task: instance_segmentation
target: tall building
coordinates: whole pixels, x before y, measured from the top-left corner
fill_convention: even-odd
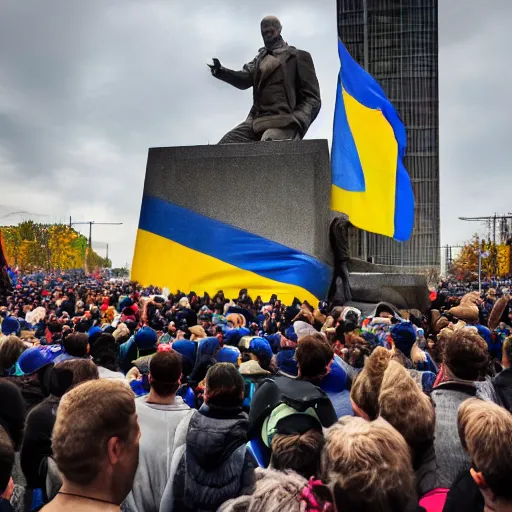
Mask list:
[[[355,228],[351,233],[351,250],[353,256],[360,257],[365,255],[376,263],[420,267],[438,267],[440,262],[439,160],[438,69],[438,0],[338,0],[338,31],[340,37],[352,55],[382,86],[388,97],[399,113],[406,127],[408,142],[405,164],[411,178],[416,202],[414,230],[411,239],[405,243],[399,243],[387,237],[369,233],[365,235]]]

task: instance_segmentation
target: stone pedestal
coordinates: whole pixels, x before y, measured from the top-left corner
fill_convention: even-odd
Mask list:
[[[332,262],[328,236],[330,213],[329,205],[330,181],[329,151],[327,140],[302,140],[202,146],[155,148],[149,150],[144,189],[144,194],[162,199],[305,253],[325,263]]]

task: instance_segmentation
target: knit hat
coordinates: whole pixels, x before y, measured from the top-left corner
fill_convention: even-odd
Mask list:
[[[156,331],[149,327],[145,326],[140,329],[135,335],[135,343],[139,350],[148,350],[154,348],[156,344],[157,340],[157,335]]]
[[[395,361],[390,361],[384,373],[378,400],[380,415],[401,433],[410,447],[433,440],[435,425],[435,415],[434,408],[430,400],[413,378],[407,369]]]
[[[189,375],[192,371],[196,362],[196,353],[198,346],[197,342],[193,342],[186,340],[180,340],[172,343],[172,349],[181,354],[182,358],[182,371],[183,375]]]
[[[411,322],[402,322],[393,326],[390,331],[391,337],[393,340],[394,344],[406,357],[410,356],[411,349],[415,342],[417,337],[415,329]]]
[[[89,338],[92,338],[102,334],[103,331],[102,331],[101,327],[97,326],[94,326],[89,329],[87,335],[88,333]]]
[[[18,360],[17,365],[22,373],[22,375],[30,375],[36,372],[45,366],[53,363],[51,356],[50,351],[44,350],[40,347],[32,347],[23,352]]]
[[[233,364],[238,367],[239,365],[240,352],[238,348],[230,346],[223,346],[217,354],[216,358],[217,362],[228,362]]]
[[[248,351],[254,354],[258,357],[265,356],[269,359],[272,359],[273,353],[271,347],[269,343],[266,339],[259,337],[254,337],[250,342],[249,346]]]
[[[224,343],[228,345],[237,346],[242,337],[249,336],[251,334],[250,330],[244,327],[240,327],[242,328],[228,329],[224,334]]]
[[[5,318],[2,322],[1,327],[2,334],[6,336],[13,334],[17,334],[19,332],[20,326],[19,322],[18,321],[15,317],[10,316]]]
[[[377,347],[366,361],[363,369],[355,381],[352,387],[350,397],[354,407],[361,410],[371,420],[376,419],[379,411],[378,402],[378,398],[383,377],[392,355],[390,351],[382,347]]]

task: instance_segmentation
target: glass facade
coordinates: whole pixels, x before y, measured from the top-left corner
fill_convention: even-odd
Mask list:
[[[387,237],[368,233],[365,241],[361,231],[356,229],[350,230],[352,256],[360,257],[365,254],[376,263],[414,267],[438,267],[440,263],[439,161],[438,66],[438,0],[338,0],[338,28],[340,37],[354,58],[369,71],[380,84],[399,113],[407,129],[408,145],[405,160],[405,165],[411,177],[415,198],[415,224],[411,239],[405,243],[399,243]]]

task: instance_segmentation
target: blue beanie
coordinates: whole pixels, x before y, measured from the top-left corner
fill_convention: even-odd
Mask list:
[[[417,337],[417,335],[412,323],[410,322],[402,322],[393,326],[390,331],[391,337],[395,345],[406,357],[410,356],[411,349],[415,342]]]
[[[273,355],[272,349],[269,342],[265,339],[261,337],[254,337],[250,342],[249,351],[259,357],[261,356],[265,356],[269,359],[271,359]]]
[[[199,343],[198,347],[197,354],[198,359],[203,356],[207,355],[213,357],[217,351],[220,345],[218,338],[214,337],[209,337],[202,339]]]
[[[196,359],[197,343],[186,340],[173,341],[172,346],[173,350],[174,350],[190,360],[193,364]]]
[[[139,350],[148,350],[154,348],[156,344],[157,340],[157,334],[155,330],[147,326],[140,329],[135,335],[135,343]]]
[[[231,363],[238,367],[238,361],[240,356],[240,352],[238,348],[231,346],[225,346],[221,348],[216,357],[217,362],[226,362]]]
[[[18,321],[15,317],[10,316],[8,317],[7,317],[2,321],[1,328],[2,333],[7,336],[12,334],[16,334],[19,332],[20,326],[19,322]]]
[[[239,328],[231,329],[224,332],[224,344],[234,346],[238,345],[242,337],[251,335],[250,330],[244,327]]]
[[[90,328],[88,332],[88,337],[91,338],[95,336],[95,335],[99,335],[103,333],[102,328],[98,326],[94,326]]]
[[[50,356],[50,352],[44,350],[40,347],[32,347],[23,352],[19,358],[17,364],[23,375],[30,375],[36,372],[40,369],[47,365],[52,364],[52,360]]]

